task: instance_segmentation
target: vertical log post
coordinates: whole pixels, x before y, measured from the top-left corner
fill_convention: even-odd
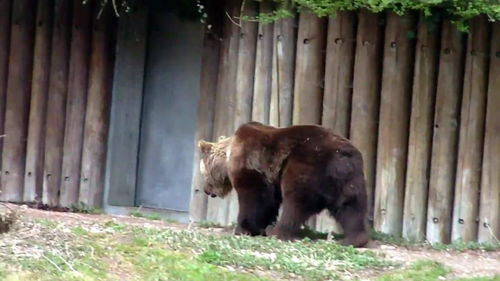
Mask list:
[[[324,53],[326,38],[326,23],[324,19],[319,18],[310,12],[302,12],[299,17],[299,25],[297,39],[297,46],[295,76],[293,112],[293,124],[321,124],[321,119],[323,93],[324,63]]]
[[[235,100],[234,127],[235,130],[244,123],[252,120],[252,104],[254,93],[254,80],[256,68],[256,48],[258,48],[257,38],[258,28],[258,23],[251,21],[243,21],[241,24],[238,56]],[[239,206],[236,192],[233,190],[228,198],[229,201],[228,222],[233,224],[237,219]],[[253,17],[257,15],[258,11],[258,6],[256,2],[251,1],[246,3],[242,12],[245,16]]]
[[[242,124],[251,120],[252,116],[252,106],[254,83],[254,79],[256,59],[256,49],[257,41],[258,23],[251,21],[243,21],[240,32],[237,72],[237,78],[235,103],[235,108],[236,108],[234,117],[235,121],[235,128],[238,128]],[[245,9],[241,12],[246,16],[253,17],[257,15],[258,7],[257,2],[246,2]]]
[[[477,239],[479,207],[479,198],[482,156],[483,156],[484,125],[486,106],[486,98],[488,82],[489,26],[486,17],[473,18],[467,46],[467,53],[465,70],[460,124],[459,145],[452,225],[452,240],[474,241]]]
[[[233,23],[234,19],[229,19],[229,16],[233,18],[239,16],[241,6],[239,1],[225,1],[223,13],[228,13],[223,17],[224,21],[223,26],[223,35],[219,66],[219,74],[217,84],[213,137],[215,140],[221,136],[227,136],[233,133],[234,122],[230,121],[233,117],[235,103],[236,81],[238,57],[238,51],[240,27]],[[215,198],[210,198],[208,202],[207,213],[207,219],[223,225],[227,224],[229,211],[230,197],[225,199]]]
[[[355,18],[353,12],[339,12],[334,18],[330,18],[328,28],[325,73],[325,84],[323,104],[322,125],[345,137],[349,137],[349,130],[351,107],[352,83],[354,60],[354,50],[356,37],[355,28]]]
[[[212,2],[208,2],[211,3],[207,8],[208,12],[208,17],[206,26],[211,25],[211,29],[205,30],[202,54],[200,92],[200,98],[197,111],[197,125],[195,141],[212,139],[215,103],[217,90],[217,79],[218,79],[221,44],[220,39],[222,35],[222,10]],[[199,170],[199,165],[200,157],[198,148],[196,142],[195,150],[192,194],[190,204],[190,215],[191,219],[198,222],[206,220],[207,214],[207,196],[203,191],[204,180]],[[244,36],[242,39],[248,37]]]
[[[378,124],[380,96],[380,82],[382,59],[382,40],[383,30],[380,16],[362,9],[359,14],[357,33],[353,85],[350,138],[353,143],[362,153],[364,162],[364,172],[366,183],[366,188],[368,197],[369,221],[373,223],[373,208],[375,185],[376,157]]]
[[[449,21],[444,21],[442,25],[440,55],[435,107],[431,165],[428,199],[428,204],[426,230],[426,239],[430,242],[448,243],[450,237],[451,213],[456,164],[456,151],[458,132],[460,98],[462,89],[464,42],[463,37]]]
[[[387,24],[385,32],[385,45],[382,80],[382,87],[378,144],[377,171],[375,205],[375,218],[374,225],[376,230],[393,235],[401,235],[402,227],[404,190],[404,186],[406,166],[407,147],[411,97],[412,67],[414,52],[413,40],[408,37],[409,32],[413,29],[414,21],[413,16],[399,17],[393,12],[389,12],[387,16]]]
[[[253,97],[252,116],[253,121],[261,122],[265,124],[269,124],[269,117],[272,81],[272,65],[273,43],[273,23],[259,23],[258,29],[257,46],[256,53],[255,74],[254,93]],[[271,9],[269,2],[261,2],[260,7],[260,13],[269,13]]]
[[[46,110],[49,81],[50,58],[53,4],[53,0],[40,0],[37,4],[36,31],[35,40],[33,70],[28,132],[24,186],[24,201],[32,202],[41,200],[43,179],[43,156]]]
[[[323,102],[322,125],[345,137],[349,137],[349,128],[350,122],[353,75],[355,43],[356,38],[355,25],[355,15],[351,12],[339,12],[336,16],[329,19],[328,27],[325,68],[325,85]],[[330,216],[326,210],[317,217],[316,224],[316,229],[323,232],[328,231],[341,232],[341,227]]]
[[[47,105],[44,164],[43,195],[43,203],[54,206],[59,204],[59,192],[61,173],[63,143],[65,114],[65,108],[67,89],[69,50],[71,15],[71,1],[63,0],[55,0],[55,6],[53,24],[52,45],[52,49],[50,70],[49,89]]]
[[[407,238],[414,241],[422,241],[425,237],[426,210],[429,179],[432,136],[432,129],[434,110],[434,105],[437,76],[437,65],[439,52],[438,48],[439,28],[431,29],[429,23],[425,22],[424,16],[421,16],[418,27],[416,51],[413,82],[413,91],[411,110],[406,182],[404,202],[403,227],[403,237]]]
[[[95,7],[94,11],[92,27],[92,39],[90,61],[86,112],[85,119],[80,180],[79,202],[91,207],[101,207],[103,202],[105,164],[107,137],[109,116],[110,84],[112,75],[111,40],[111,13],[109,9],[98,18],[97,14],[99,7]]]
[[[90,39],[92,2],[84,4],[81,0],[73,0],[73,12],[72,35],[70,53],[69,71],[68,92],[67,97],[63,152],[61,186],[60,205],[66,207],[70,207],[78,202],[80,171],[83,136],[83,132],[88,79],[89,53]]]
[[[299,25],[297,39],[297,46],[294,93],[293,110],[293,124],[299,125],[304,124],[321,124],[322,105],[324,82],[324,73],[326,33],[326,23],[325,19],[319,18],[311,12],[307,11],[301,13],[299,17]],[[316,217],[311,217],[307,223],[309,227],[315,228]]]
[[[0,135],[4,135],[5,108],[5,104],[7,89],[8,63],[9,57],[10,38],[11,16],[11,0],[0,0]],[[3,143],[3,139],[0,143],[0,156],[2,152]],[[2,175],[2,174],[1,165],[0,167],[0,180]],[[2,190],[1,181],[0,182],[0,191]]]
[[[485,129],[485,135],[481,184],[480,209],[478,239],[479,242],[493,242],[500,237],[500,144],[500,110],[497,110],[500,106],[500,22],[493,23],[493,28],[490,55],[490,66]]]
[[[8,72],[6,102],[5,129],[5,136],[3,139],[2,170],[3,172],[1,181],[2,191],[0,195],[0,199],[5,201],[20,202],[23,198],[23,191],[25,164],[27,131],[28,129],[29,109],[31,86],[32,71],[35,13],[36,3],[32,0],[17,0],[12,3],[12,17],[10,47],[10,54]]]
[[[295,59],[296,33],[296,16],[291,18],[281,19],[274,23],[273,53],[271,101],[270,102],[270,124],[274,126],[285,127],[290,126],[292,122],[293,96],[294,82]]]

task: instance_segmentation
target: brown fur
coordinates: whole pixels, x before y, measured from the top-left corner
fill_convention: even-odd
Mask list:
[[[362,246],[369,242],[365,224],[367,206],[362,155],[348,140],[322,127],[313,125],[293,126],[286,128],[276,128],[255,122],[250,122],[239,127],[233,136],[212,143],[204,141],[199,142],[202,172],[206,180],[205,192],[209,195],[223,197],[234,187],[238,195],[239,207],[237,234],[258,235],[264,233],[286,240],[300,238],[300,228],[308,218],[326,209],[342,225],[346,238],[342,243],[355,246]],[[275,227],[269,227],[277,218],[280,205],[283,205],[283,213]]]

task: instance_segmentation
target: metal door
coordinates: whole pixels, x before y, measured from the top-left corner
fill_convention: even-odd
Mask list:
[[[182,211],[189,211],[190,190],[192,178],[193,156],[195,145],[196,112],[199,96],[199,88],[203,32],[202,25],[197,22],[180,21],[176,16],[166,12],[154,12],[149,23],[148,50],[146,65],[144,96],[141,131],[141,141],[140,145],[136,204],[141,206]]]

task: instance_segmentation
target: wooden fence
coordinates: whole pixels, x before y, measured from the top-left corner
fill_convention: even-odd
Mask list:
[[[112,68],[114,35],[113,17],[106,10],[99,16],[100,8],[96,1],[89,1],[83,5],[81,0],[0,0],[0,130],[4,136],[1,143],[2,148],[0,200],[15,202],[41,202],[54,206],[70,207],[81,202],[89,206],[98,206],[102,204],[104,162]]]
[[[418,15],[398,16],[393,13],[380,14],[343,12],[332,18],[318,18],[306,12],[271,24],[237,21],[241,8],[237,1],[226,1],[223,12],[214,7],[211,30],[205,35],[201,100],[199,111],[198,139],[212,139],[232,133],[237,126],[246,121],[254,120],[278,126],[294,124],[321,124],[349,138],[363,152],[370,205],[370,221],[376,230],[412,239],[446,243],[458,239],[469,241],[491,241],[500,235],[500,116],[497,110],[500,106],[500,23],[491,23],[481,16],[472,20],[470,33],[459,33],[450,22],[429,23]],[[234,193],[226,200],[208,198],[199,188],[201,180],[195,163],[191,216],[197,220],[207,220],[226,225],[236,222],[237,202]],[[322,213],[310,221],[310,225],[321,231],[339,230],[334,221]],[[269,8],[263,5],[246,5],[243,14],[252,15]]]

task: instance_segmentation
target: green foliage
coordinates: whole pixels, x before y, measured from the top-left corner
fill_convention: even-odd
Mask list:
[[[260,14],[256,19],[268,22],[293,15],[293,11],[310,11],[320,17],[331,16],[335,16],[338,11],[355,11],[360,9],[364,9],[376,13],[381,13],[387,11],[392,11],[399,15],[404,15],[410,12],[416,11],[420,12],[429,19],[436,20],[440,18],[445,18],[449,19],[456,24],[459,29],[463,31],[467,30],[469,20],[479,15],[485,15],[492,21],[496,21],[500,20],[500,0],[259,0],[262,1],[273,1],[276,7],[273,12],[266,14]]]
[[[436,20],[440,18],[450,19],[461,31],[467,31],[469,20],[479,15],[485,15],[492,21],[500,21],[500,0],[242,0],[243,2],[254,1],[263,2],[267,1],[272,3],[274,7],[273,11],[269,13],[261,13],[253,19],[243,15],[241,20],[255,20],[263,22],[271,22],[276,20],[293,16],[297,12],[310,11],[320,17],[335,16],[338,11],[354,11],[364,9],[376,13],[392,11],[400,15],[404,15],[410,12],[420,12],[429,19]],[[145,5],[154,10],[165,9],[173,12],[183,19],[205,21],[207,15],[205,10],[206,2],[215,0],[185,0],[181,1],[165,0],[102,0],[103,7],[111,6],[117,15],[135,10],[140,5]],[[86,2],[89,0],[81,0]]]

